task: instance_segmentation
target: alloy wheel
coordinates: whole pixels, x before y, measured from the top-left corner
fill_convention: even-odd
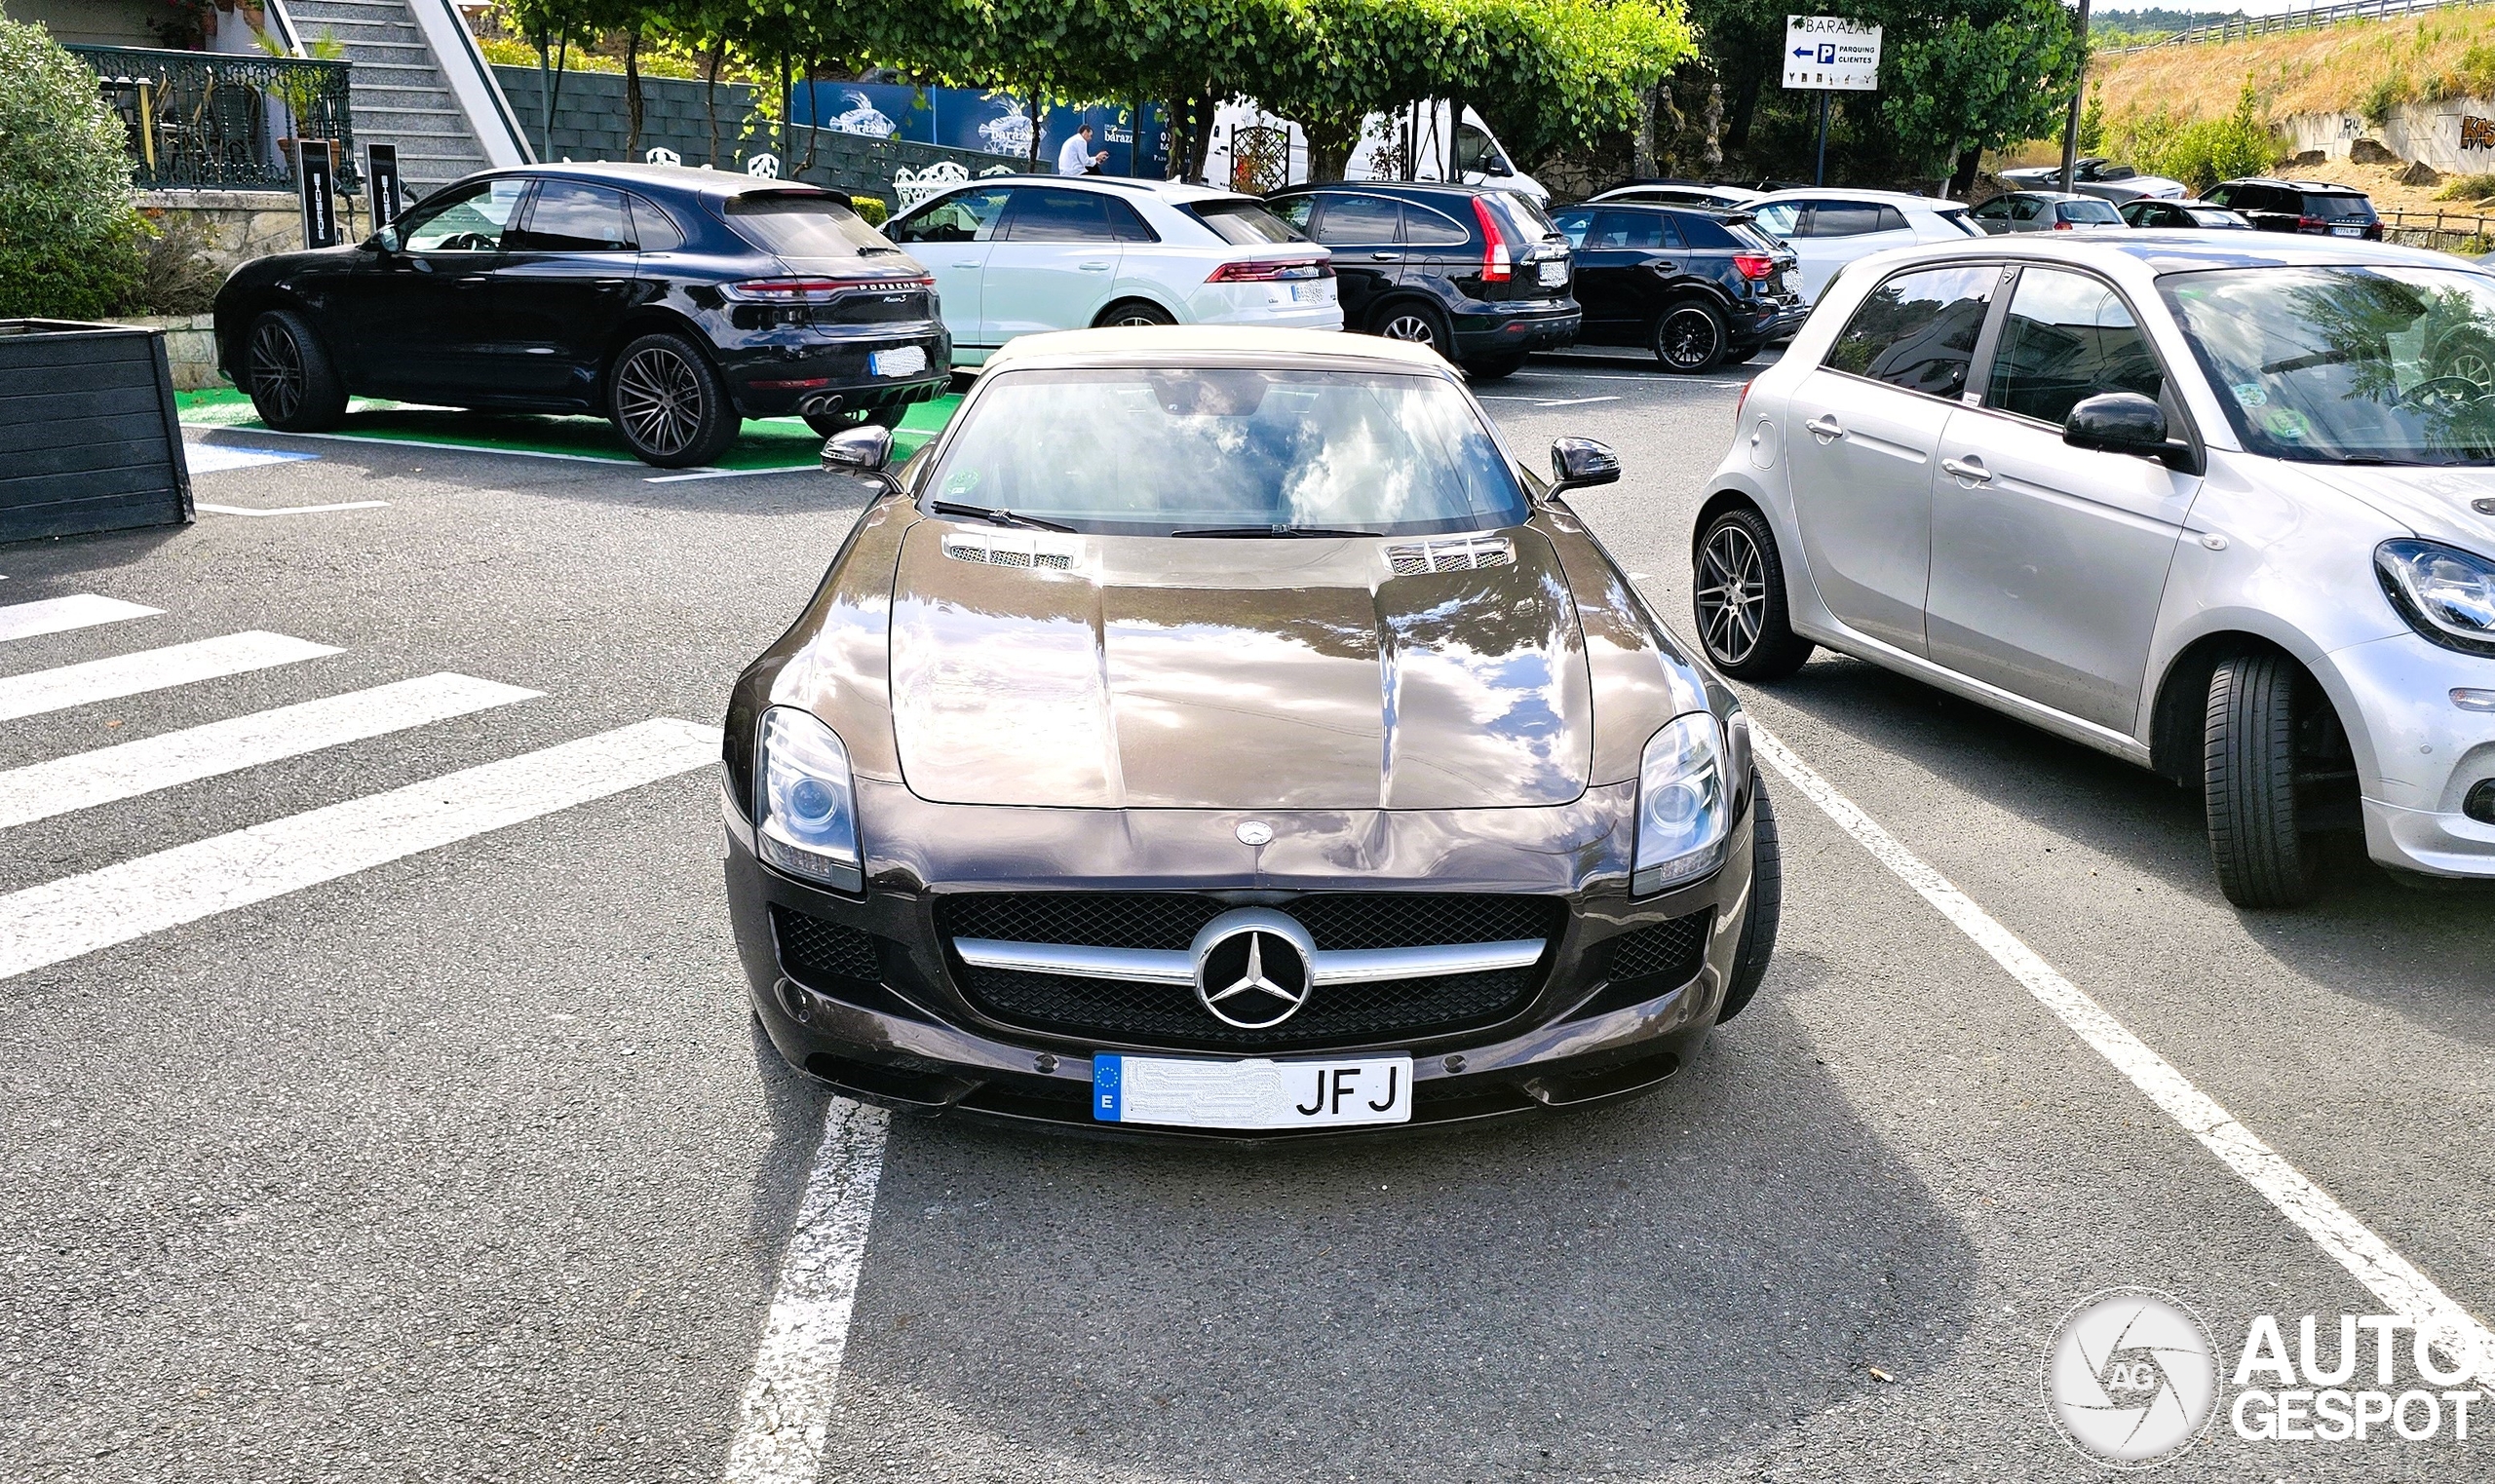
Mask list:
[[[1423,316],[1413,313],[1403,313],[1391,318],[1382,327],[1381,335],[1384,339],[1436,346],[1437,339],[1433,325]]]
[[[1139,310],[1132,310],[1110,322],[1111,325],[1118,327],[1146,326],[1159,326],[1169,322],[1147,311]]]
[[[1664,360],[1673,366],[1694,368],[1708,364],[1717,354],[1720,333],[1714,320],[1704,310],[1695,306],[1685,305],[1674,310],[1665,319],[1658,335],[1659,350]]]
[[[675,455],[692,444],[700,430],[705,411],[702,380],[680,352],[655,345],[633,356],[617,372],[616,407],[621,421],[633,439],[651,452],[662,457]]]
[[[1736,666],[1747,660],[1757,647],[1764,626],[1767,597],[1763,558],[1751,536],[1738,524],[1728,522],[1719,526],[1707,542],[1699,563],[1696,599],[1704,641],[1710,655],[1720,663]]]
[[[272,321],[255,328],[250,345],[250,360],[252,391],[262,400],[264,413],[277,420],[290,419],[303,407],[306,379],[301,348],[286,325]]]

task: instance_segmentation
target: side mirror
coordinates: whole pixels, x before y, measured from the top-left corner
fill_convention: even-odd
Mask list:
[[[2089,398],[2075,404],[2064,425],[2063,441],[2077,448],[2157,457],[2165,453],[2169,437],[2164,412],[2153,399],[2134,393],[2109,393]]]
[[[892,454],[891,430],[875,424],[865,424],[842,430],[828,438],[821,449],[820,466],[826,471],[872,479],[882,484],[888,492],[896,486],[886,471]]]
[[[1493,153],[1485,157],[1483,164],[1484,173],[1490,176],[1501,177],[1513,176],[1516,172],[1511,163],[1502,155]]]
[[[1617,482],[1620,476],[1620,463],[1609,446],[1594,439],[1571,437],[1556,439],[1552,446],[1551,459],[1554,477],[1551,493],[1555,495],[1569,490]]]
[[[397,251],[400,245],[398,228],[393,224],[377,230],[362,245],[364,248],[385,255]]]

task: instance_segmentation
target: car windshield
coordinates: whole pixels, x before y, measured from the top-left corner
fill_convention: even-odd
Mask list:
[[[726,215],[739,234],[762,249],[785,257],[836,258],[895,252],[897,248],[845,203],[831,193],[810,190],[799,192],[756,192],[735,197],[725,205]]]
[[[1197,202],[1185,209],[1226,243],[1239,246],[1305,242],[1306,237],[1256,201],[1243,199]]]
[[[2276,267],[2169,274],[2160,283],[2246,447],[2258,454],[2307,463],[2495,464],[2495,277],[2463,269],[2402,265]]]
[[[1438,375],[1245,368],[1084,368],[1003,372],[975,396],[923,487],[935,500],[1006,511],[1103,534],[1167,535],[1193,529],[1244,534],[1294,526],[1391,535],[1486,529],[1520,523],[1527,517],[1525,495],[1473,405],[1459,389]]]

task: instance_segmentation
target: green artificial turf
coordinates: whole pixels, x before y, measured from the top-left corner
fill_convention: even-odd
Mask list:
[[[343,422],[329,435],[384,442],[442,445],[490,451],[560,455],[627,464],[638,464],[608,421],[587,416],[539,415],[462,410],[358,398],[351,400]],[[735,443],[711,467],[730,471],[812,467],[824,440],[796,417],[746,421]],[[228,388],[176,393],[181,423],[191,427],[266,431],[246,395]],[[961,398],[949,395],[912,405],[893,437],[897,455],[905,457],[940,433]]]

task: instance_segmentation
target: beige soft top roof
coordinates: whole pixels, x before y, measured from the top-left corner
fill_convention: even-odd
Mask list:
[[[1060,331],[1018,336],[989,358],[982,369],[1113,364],[1128,361],[1163,365],[1199,356],[1227,363],[1245,360],[1319,365],[1390,365],[1402,370],[1446,372],[1449,364],[1437,352],[1421,345],[1335,331],[1243,326],[1155,325]]]

